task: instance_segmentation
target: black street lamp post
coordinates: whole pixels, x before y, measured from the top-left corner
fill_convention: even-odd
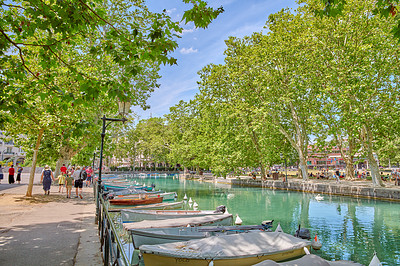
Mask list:
[[[95,170],[95,160],[97,151],[96,150],[93,154],[93,166],[92,167],[94,173]]]
[[[96,203],[96,223],[99,221],[100,217],[100,204],[101,190],[102,190],[101,186],[102,180],[103,154],[104,138],[106,134],[106,129],[112,122],[119,121],[120,121],[124,123],[128,120],[124,117],[129,111],[130,107],[130,103],[128,102],[120,102],[119,105],[119,113],[123,115],[123,118],[119,119],[115,118],[106,118],[104,114],[102,118],[101,118],[103,121],[102,126],[101,141],[99,169],[97,184]],[[108,125],[105,121],[109,121]]]

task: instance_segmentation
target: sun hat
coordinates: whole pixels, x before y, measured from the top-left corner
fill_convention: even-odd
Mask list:
[[[44,168],[46,169],[49,169],[49,166],[47,165],[46,164]]]

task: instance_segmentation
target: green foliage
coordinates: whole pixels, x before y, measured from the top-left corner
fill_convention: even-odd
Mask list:
[[[116,99],[130,100],[132,105],[138,105],[147,108],[146,101],[156,86],[160,64],[175,64],[177,60],[168,55],[177,48],[176,38],[182,29],[178,21],[174,21],[165,13],[153,13],[149,11],[143,1],[132,0],[92,1],[80,0],[46,1],[36,0],[30,1],[16,0],[14,1],[0,1],[0,60],[3,67],[0,72],[0,101],[2,106],[0,123],[15,139],[23,133],[26,138],[21,138],[20,143],[29,154],[37,141],[44,158],[39,155],[40,161],[56,161],[57,157],[69,160],[75,155],[82,152],[75,160],[83,163],[98,144],[100,138],[91,138],[87,142],[87,135],[99,136],[101,125],[99,117],[104,114],[114,117],[116,108]],[[196,11],[197,16],[187,16],[186,20],[199,20],[198,26],[204,27],[221,12],[207,7],[203,1],[198,1],[203,10]],[[38,139],[38,132],[44,130],[44,135]],[[205,14],[205,19],[201,17],[202,12],[209,12],[213,14]]]
[[[183,0],[183,2],[193,4],[193,8],[184,12],[182,19],[186,24],[189,22],[193,21],[196,27],[207,28],[207,27],[211,22],[213,20],[220,14],[225,11],[224,10],[222,6],[217,9],[213,9],[213,8],[207,6],[207,2],[200,0]]]
[[[396,24],[392,25],[392,29],[391,32],[395,38],[397,38],[400,42],[400,21],[399,6],[400,0],[377,0],[373,9],[371,10],[371,14],[381,16],[386,18],[391,17],[396,21]],[[325,16],[332,16],[330,17],[342,16],[346,6],[351,1],[341,0],[317,0],[317,3],[314,2],[312,6],[315,14],[320,17]],[[306,3],[311,1],[300,1],[300,3]]]

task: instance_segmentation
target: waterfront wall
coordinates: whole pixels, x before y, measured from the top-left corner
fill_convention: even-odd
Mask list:
[[[400,189],[395,188],[364,186],[357,184],[353,185],[349,185],[349,183],[333,182],[322,183],[297,180],[289,180],[287,183],[280,180],[266,180],[266,181],[247,179],[231,179],[230,181],[231,185],[241,186],[260,187],[275,189],[295,191],[336,195],[359,197],[371,198],[385,200],[389,200],[400,201]]]

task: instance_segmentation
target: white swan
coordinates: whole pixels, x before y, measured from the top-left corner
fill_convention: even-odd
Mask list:
[[[324,197],[319,194],[318,193],[316,197],[315,195],[315,198],[317,201],[324,200]]]

